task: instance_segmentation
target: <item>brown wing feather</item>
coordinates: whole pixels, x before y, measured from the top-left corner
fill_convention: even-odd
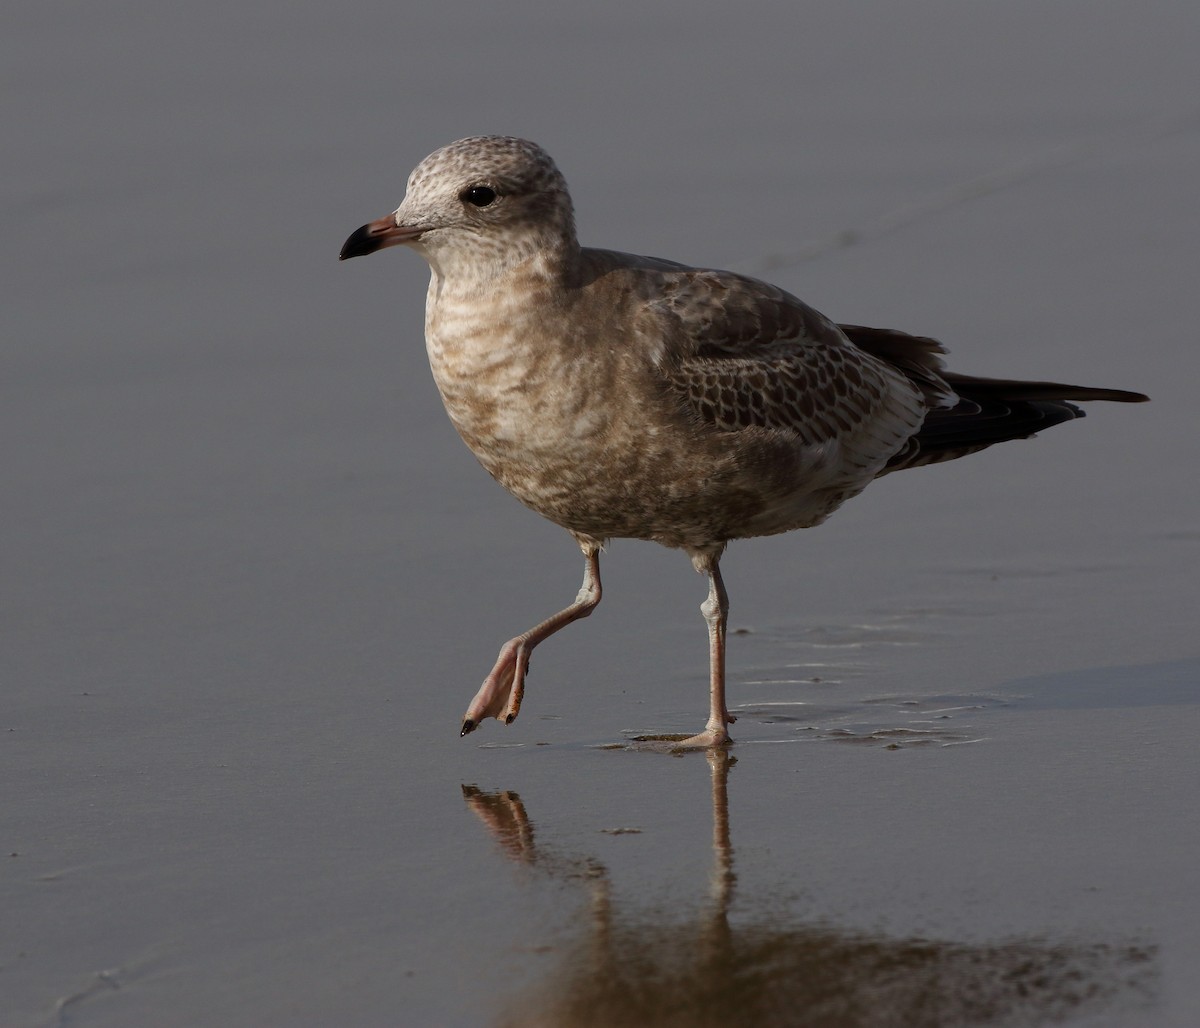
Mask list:
[[[887,363],[847,343],[835,324],[794,296],[767,283],[722,271],[681,271],[666,275],[668,286],[654,304],[659,311],[670,315],[687,339],[666,375],[700,419],[722,430],[735,431],[754,427],[787,430],[811,445],[855,433],[881,414],[915,426],[913,394]],[[890,439],[900,427],[890,424],[884,435]]]
[[[717,357],[753,357],[771,350],[788,352],[799,346],[822,344],[844,345],[844,339],[835,325],[818,312],[787,292],[764,282],[729,272],[681,269],[664,275],[659,281],[662,290],[653,300],[654,309],[673,318],[687,337],[694,355]]]
[[[813,347],[746,357],[697,356],[680,361],[670,377],[691,407],[706,421],[723,430],[733,431],[755,427],[792,431],[805,443],[815,444],[853,432],[882,410],[895,383],[877,363],[847,347]]]

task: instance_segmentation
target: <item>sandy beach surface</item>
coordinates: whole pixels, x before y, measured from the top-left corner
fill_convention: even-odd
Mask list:
[[[1200,819],[1196,815],[1200,721],[1200,458],[1196,418],[1200,9],[1177,3],[836,4],[457,5],[211,3],[184,7],[28,5],[5,28],[2,402],[4,558],[0,584],[0,1024],[7,1026],[1197,1025],[1200,1013]],[[838,320],[935,335],[958,371],[1143,390],[1151,405],[1091,404],[1086,419],[959,461],[880,480],[817,530],[732,545],[722,565],[732,600],[728,677],[736,743],[727,754],[665,754],[636,736],[699,731],[707,705],[704,586],[681,553],[619,540],[605,557],[603,605],[537,651],[520,720],[457,737],[464,709],[503,641],[574,597],[581,564],[571,539],[503,494],[455,437],[430,379],[421,336],[426,267],[400,250],[339,266],[336,253],[350,230],[398,205],[409,168],[437,145],[480,131],[524,135],[547,147],[572,185],[583,242],[766,276]]]

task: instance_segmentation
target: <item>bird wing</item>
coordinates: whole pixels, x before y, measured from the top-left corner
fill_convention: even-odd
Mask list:
[[[789,431],[804,443],[816,444],[863,435],[874,436],[881,447],[897,446],[921,425],[926,408],[954,401],[953,392],[938,375],[940,347],[913,355],[916,372],[854,346],[834,323],[789,293],[766,283],[727,272],[681,269],[664,272],[649,307],[675,325],[682,340],[663,369],[688,406],[703,421],[728,432],[756,427]]]

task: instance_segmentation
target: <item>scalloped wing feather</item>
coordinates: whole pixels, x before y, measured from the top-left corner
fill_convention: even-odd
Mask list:
[[[938,345],[922,346],[913,361],[920,372],[917,376],[852,344],[834,323],[793,296],[766,283],[725,272],[680,270],[665,273],[652,307],[673,321],[682,339],[663,371],[689,408],[704,422],[724,431],[771,429],[789,432],[806,445],[820,445],[836,439],[847,448],[847,459],[857,467],[883,464],[921,425],[927,407],[955,402],[953,391],[939,376]]]

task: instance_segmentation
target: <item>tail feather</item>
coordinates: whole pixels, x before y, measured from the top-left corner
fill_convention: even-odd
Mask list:
[[[1143,394],[1132,391],[1049,382],[1034,382],[1015,380],[985,378],[949,373],[942,375],[960,396],[967,392],[973,395],[984,393],[1016,401],[1081,401],[1147,402],[1149,397]]]
[[[973,453],[1000,442],[1029,437],[1044,429],[1085,415],[1072,401],[1145,402],[1149,397],[1137,392],[1046,382],[1034,382],[976,377],[946,372],[939,356],[944,351],[935,340],[859,326],[840,326],[852,343],[898,368],[930,397],[936,396],[935,381],[943,382],[959,399],[953,406],[931,409],[918,433],[889,461],[880,474],[948,460]]]

